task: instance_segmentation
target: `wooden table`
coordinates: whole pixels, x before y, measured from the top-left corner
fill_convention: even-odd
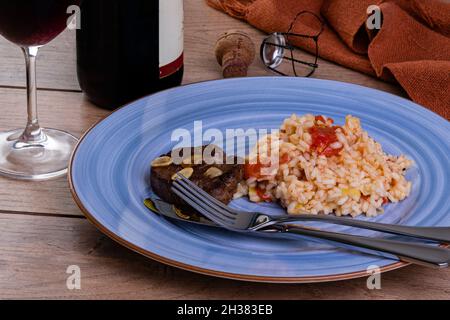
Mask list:
[[[22,182],[0,178],[0,298],[62,298],[175,299],[375,299],[416,299],[421,298],[450,299],[450,270],[439,271],[413,266],[382,275],[382,290],[367,290],[365,278],[336,283],[296,285],[259,284],[219,279],[187,272],[145,258],[122,247],[103,235],[86,220],[72,199],[66,178],[43,182]],[[94,123],[110,113],[96,107],[87,101],[80,90],[76,78],[74,32],[66,31],[42,50],[38,60],[39,106],[41,124],[45,126],[65,129],[79,136]],[[264,34],[239,21],[235,20],[206,6],[202,0],[185,0],[186,30],[186,69],[184,83],[220,78],[220,71],[213,54],[215,40],[221,32],[234,28],[245,30],[259,43]],[[24,61],[19,49],[2,38],[0,44],[0,130],[12,129],[23,126],[26,118],[24,79]],[[403,95],[400,88],[321,60],[320,68],[314,77],[351,82]],[[69,265],[78,265],[81,269],[81,290],[68,290],[66,286],[67,277],[66,270]],[[251,68],[250,76],[269,75],[258,60]]]

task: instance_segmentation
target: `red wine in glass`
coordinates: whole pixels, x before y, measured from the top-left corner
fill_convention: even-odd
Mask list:
[[[0,0],[0,34],[12,42],[20,46],[40,46],[45,44],[52,40],[66,28],[67,21],[70,16],[67,12],[71,5],[79,5],[79,0]]]
[[[44,180],[66,174],[69,159],[77,140],[74,136],[61,130],[41,128],[37,118],[37,98],[35,61],[39,48],[52,40],[65,29],[74,10],[73,9],[80,4],[80,0],[0,0],[0,35],[22,48],[26,59],[28,119],[25,129],[16,130],[5,132],[0,132],[0,174],[11,178],[29,180]],[[0,56],[0,64],[2,60]]]

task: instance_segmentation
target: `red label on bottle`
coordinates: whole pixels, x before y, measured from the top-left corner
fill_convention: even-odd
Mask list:
[[[160,78],[163,78],[171,75],[178,71],[183,65],[184,59],[184,57],[182,53],[175,61],[164,66],[160,67]]]

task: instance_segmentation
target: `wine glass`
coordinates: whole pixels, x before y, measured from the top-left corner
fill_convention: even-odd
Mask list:
[[[25,128],[6,132],[0,132],[0,174],[11,178],[27,180],[45,180],[66,174],[69,160],[72,152],[77,142],[77,138],[65,131],[43,128],[38,123],[37,104],[36,70],[35,63],[39,48],[51,41],[64,30],[70,17],[68,8],[74,5],[79,5],[80,0],[0,0],[0,34],[10,41],[21,47],[24,53],[26,62],[28,120]]]

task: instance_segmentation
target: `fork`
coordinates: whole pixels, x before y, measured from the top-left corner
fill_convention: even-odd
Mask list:
[[[255,213],[233,210],[214,198],[188,179],[181,175],[178,175],[178,179],[172,183],[172,191],[199,212],[214,222],[229,230],[237,232],[254,232],[259,231],[285,233],[290,233],[333,241],[362,248],[388,253],[398,256],[401,260],[427,266],[442,268],[447,267],[450,261],[450,250],[438,247],[415,243],[387,239],[375,238],[318,230],[296,225],[286,224],[287,222],[302,221],[306,219],[293,219],[297,217],[289,217],[278,220],[259,213]],[[398,230],[390,228],[388,232],[399,234]],[[378,230],[375,225],[369,229]],[[420,238],[426,238],[422,234]],[[410,231],[408,235],[412,235]]]
[[[313,215],[309,214],[289,215],[269,216],[261,213],[241,211],[230,208],[207,193],[189,180],[183,177],[183,181],[189,185],[192,190],[198,193],[219,212],[223,211],[225,215],[230,214],[234,216],[243,216],[247,219],[249,224],[253,223],[256,226],[250,226],[249,229],[261,229],[276,224],[303,221],[319,221],[327,223],[342,225],[366,229],[403,236],[407,236],[450,244],[450,227],[420,227],[388,224],[365,221],[327,215]]]

